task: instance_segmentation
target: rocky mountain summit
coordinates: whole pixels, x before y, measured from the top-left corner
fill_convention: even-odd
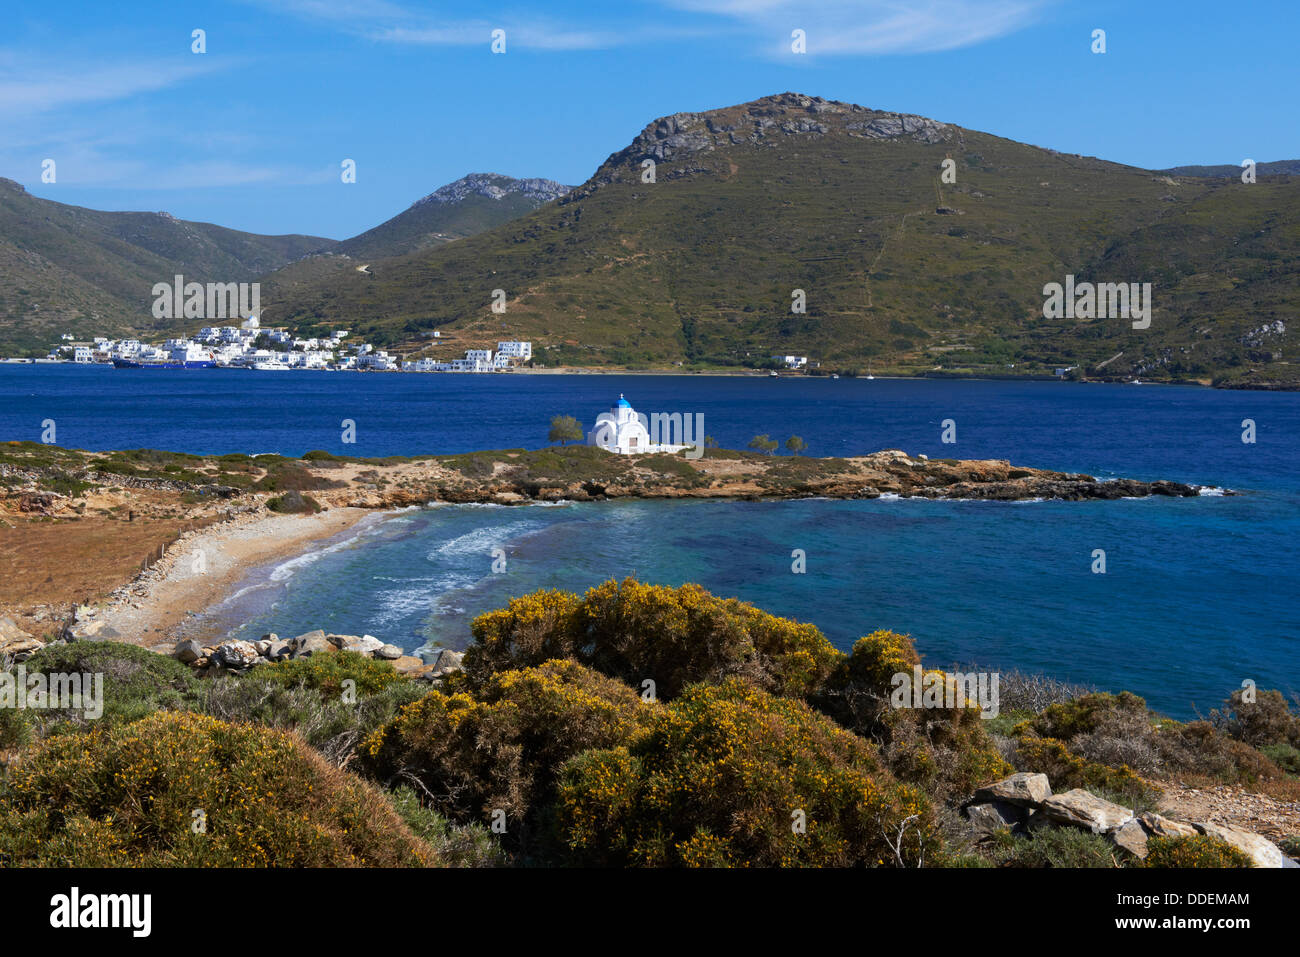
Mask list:
[[[558,198],[568,193],[573,188],[548,179],[538,178],[517,179],[495,173],[472,173],[442,187],[412,204],[412,208],[431,203],[459,203],[471,196],[476,195],[499,201],[513,194],[518,194],[540,205]]]
[[[789,137],[806,137],[811,141],[836,132],[853,138],[871,140],[904,139],[928,145],[960,140],[960,131],[955,127],[918,115],[880,110],[788,91],[740,105],[698,113],[684,112],[662,117],[648,124],[628,147],[610,156],[587,187],[587,195],[593,186],[619,179],[618,170],[630,167],[638,171],[643,160],[652,159],[658,162],[679,161],[720,148],[744,145],[772,147]]]

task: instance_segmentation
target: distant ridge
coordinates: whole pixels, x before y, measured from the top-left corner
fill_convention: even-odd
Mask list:
[[[1240,165],[1223,165],[1195,165],[1181,166],[1159,171],[1170,175],[1181,176],[1215,178],[1239,178],[1244,170]],[[1256,164],[1256,176],[1279,175],[1300,175],[1300,160],[1283,160]]]
[[[495,173],[471,173],[423,197],[395,217],[368,231],[336,245],[329,251],[356,257],[381,258],[402,255],[474,235],[517,218],[568,193],[572,188],[547,179],[517,179]]]

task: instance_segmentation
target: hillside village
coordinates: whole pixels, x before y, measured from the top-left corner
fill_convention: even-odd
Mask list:
[[[482,373],[508,371],[533,360],[532,341],[498,341],[495,349],[467,349],[464,358],[447,360],[424,358],[405,361],[367,342],[348,342],[349,330],[333,330],[328,336],[298,337],[284,327],[262,327],[257,316],[250,316],[238,326],[202,327],[194,337],[170,338],[161,345],[152,345],[133,338],[115,339],[100,336],[88,341],[77,341],[69,334],[39,362],[70,362],[78,364],[110,364],[127,368],[159,366],[193,368],[213,367],[250,369],[260,371],[317,370],[352,371],[451,372]]]

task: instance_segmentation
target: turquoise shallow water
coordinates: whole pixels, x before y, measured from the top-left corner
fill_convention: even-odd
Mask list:
[[[1106,688],[1135,690],[1164,712],[1186,718],[1215,706],[1245,679],[1289,692],[1300,690],[1300,566],[1295,545],[1300,528],[1300,395],[1224,392],[1185,387],[1075,385],[1067,383],[742,379],[641,376],[420,376],[125,372],[97,369],[0,366],[0,438],[38,438],[43,418],[58,421],[60,443],[90,448],[155,447],[204,452],[329,450],[369,455],[539,446],[551,413],[574,413],[588,425],[624,391],[642,411],[702,412],[707,433],[734,448],[760,432],[803,435],[813,454],[849,454],[891,447],[933,456],[990,457],[1111,477],[1165,478],[1244,490],[1243,496],[1084,503],[872,502],[626,502],[520,507],[445,506],[368,521],[325,549],[282,567],[258,570],[212,621],[241,634],[295,634],[317,627],[379,636],[412,651],[432,643],[463,645],[472,616],[540,586],[579,590],[625,573],[668,585],[691,581],[817,625],[840,647],[879,626],[910,632],[930,663],[1039,670]],[[358,445],[338,444],[340,418],[357,421]],[[958,444],[940,443],[940,422],[956,419]],[[807,551],[807,574],[792,575],[790,552]],[[1091,552],[1106,550],[1108,574],[1091,574]],[[1241,443],[1242,419],[1255,419],[1259,442]],[[492,573],[493,548],[506,551],[506,572]]]

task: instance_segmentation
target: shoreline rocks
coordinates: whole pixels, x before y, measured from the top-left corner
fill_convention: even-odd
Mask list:
[[[214,677],[225,674],[245,674],[257,667],[282,661],[308,658],[316,655],[348,651],[377,660],[390,662],[399,673],[419,679],[436,680],[461,669],[462,653],[443,648],[432,663],[406,654],[400,648],[370,635],[357,636],[333,634],[317,629],[290,639],[282,639],[272,632],[255,641],[229,639],[208,647],[193,639],[185,639],[170,645],[164,643],[153,648],[191,667],[199,677]]]

